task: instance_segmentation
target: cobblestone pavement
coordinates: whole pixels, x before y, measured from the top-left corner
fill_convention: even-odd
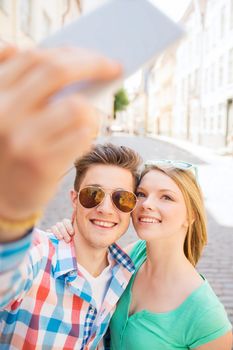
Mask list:
[[[227,227],[219,224],[212,215],[208,214],[208,222],[209,242],[198,265],[198,270],[208,279],[214,290],[226,308],[231,321],[233,324],[233,227]],[[118,144],[122,144],[127,145],[140,152],[144,159],[156,158],[179,159],[197,164],[201,167],[206,166],[206,162],[194,155],[190,152],[164,141],[149,138],[124,136],[111,137],[111,142]],[[43,228],[47,228],[58,220],[64,217],[69,217],[71,211],[70,207],[69,190],[73,186],[74,171],[71,171],[66,175],[59,191],[48,207],[43,220],[40,226]],[[120,242],[124,245],[135,239],[135,234],[131,226]],[[102,139],[98,141],[109,141],[109,139]],[[233,192],[230,191],[229,195],[233,196]]]

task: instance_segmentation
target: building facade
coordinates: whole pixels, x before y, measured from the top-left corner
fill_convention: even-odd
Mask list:
[[[0,0],[0,39],[4,41],[14,43],[22,47],[26,47],[34,45],[40,42],[41,40],[67,23],[80,15],[80,2],[73,0],[44,0],[40,1],[24,0]]]
[[[148,91],[149,117],[144,110],[144,118],[148,120],[147,127],[147,133],[151,133],[175,137],[188,140],[192,142],[214,148],[232,147],[233,139],[233,0],[195,0],[191,1],[180,22],[184,26],[186,33],[183,39],[178,42],[174,47],[168,49],[158,57],[151,72]]]
[[[168,136],[173,136],[173,108],[175,100],[174,95],[174,78],[176,46],[172,46],[167,50],[157,59],[155,64],[151,70],[149,75],[147,91],[148,99],[147,133],[154,134],[162,134]]]
[[[0,0],[0,41],[14,43],[22,47],[29,47],[37,45],[44,38],[61,28],[66,24],[84,14],[94,9],[109,0],[42,0],[38,1],[28,0]],[[103,113],[104,121],[106,116],[113,116],[113,97],[112,93],[108,93],[96,98],[93,102]]]
[[[181,42],[177,51],[175,77],[176,95],[174,109],[174,135],[185,138],[191,141],[215,148],[219,148],[227,146],[231,143],[233,120],[232,100],[233,96],[233,0],[210,0],[206,1],[192,2],[181,20],[187,31],[187,36]],[[181,128],[183,124],[186,128]]]

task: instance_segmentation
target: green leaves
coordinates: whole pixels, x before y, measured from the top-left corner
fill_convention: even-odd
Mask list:
[[[129,104],[130,103],[128,97],[126,90],[123,88],[122,88],[115,94],[114,99],[114,120],[117,112],[125,110],[126,108]]]

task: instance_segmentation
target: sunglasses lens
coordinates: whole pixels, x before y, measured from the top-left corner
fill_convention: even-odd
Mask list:
[[[113,202],[118,209],[123,212],[128,213],[132,211],[135,208],[137,200],[135,195],[134,194],[134,193],[126,191],[120,191],[120,190],[112,193],[112,198]]]
[[[187,170],[193,167],[193,165],[189,163],[183,162],[174,162],[174,166],[178,167],[176,168]]]
[[[91,187],[86,187],[79,191],[79,200],[82,206],[86,208],[93,208],[101,203],[105,195],[104,191],[101,189],[97,187],[93,187],[89,186]]]

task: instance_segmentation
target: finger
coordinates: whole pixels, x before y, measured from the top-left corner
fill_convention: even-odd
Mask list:
[[[92,132],[94,137],[98,132],[100,122],[98,116],[99,118],[99,112],[95,108],[90,105],[84,96],[73,95],[71,96],[59,101],[55,104],[49,106],[45,109],[44,113],[40,113],[35,125],[35,118],[31,122],[31,129],[34,129],[38,134],[43,135],[43,140],[51,140],[63,136],[64,133],[70,130],[77,129],[84,126],[90,128],[90,132]],[[28,124],[27,130],[30,130],[30,126]]]
[[[51,231],[55,236],[58,240],[62,240],[63,238],[62,234],[60,232],[57,228],[56,225],[54,225],[51,227]]]
[[[66,229],[66,228],[63,223],[64,222],[58,222],[57,225],[57,227],[59,231],[62,236],[64,241],[68,243],[69,242],[71,241],[71,238],[69,234]]]
[[[91,148],[93,139],[90,135],[89,129],[82,128],[81,130],[77,131],[70,132],[69,135],[64,136],[62,140],[58,143],[51,145],[48,152],[48,157],[54,160],[53,167],[56,168],[59,175],[58,180],[63,172],[59,168],[63,167],[63,171],[71,164],[72,164],[75,159],[81,156],[85,153]],[[59,155],[60,152],[60,157]]]
[[[15,55],[18,51],[18,50],[15,46],[11,45],[7,45],[3,42],[1,46],[0,47],[0,62],[1,64],[7,60]]]
[[[12,53],[8,52],[8,61],[5,57],[4,63],[0,67],[0,90],[10,88],[13,84],[20,83],[19,81],[25,74],[27,72],[40,64],[44,63],[48,57],[40,50],[33,49],[35,50],[29,50]],[[18,88],[18,86],[15,86],[16,91]],[[10,47],[9,50],[10,52]]]
[[[74,235],[74,231],[71,221],[68,219],[63,219],[63,223],[66,229],[70,236],[73,236]]]
[[[63,145],[67,143],[62,141],[74,133],[72,131],[81,130],[85,134],[87,138],[86,140],[82,137],[84,144],[89,143],[94,139],[98,132],[98,112],[86,102],[85,98],[78,96],[71,96],[61,101],[55,105],[49,106],[44,112],[39,114],[35,117],[33,119],[27,120],[18,127],[16,122],[10,124],[10,128],[15,127],[16,131],[12,140],[11,148],[14,150],[14,154],[23,155],[27,152],[27,155],[41,156],[43,153],[48,154],[49,150],[56,149],[58,144]],[[82,145],[80,144],[78,149],[82,149]],[[72,144],[69,142],[70,148],[72,148]],[[30,149],[27,148],[30,143]]]
[[[31,74],[26,77],[18,86],[16,91],[14,104],[18,104],[22,100],[22,96],[27,96],[27,104],[33,106],[43,102],[46,99],[67,85],[79,81],[87,81],[91,80],[100,81],[104,81],[114,79],[121,73],[121,67],[113,61],[96,54],[91,53],[85,50],[76,49],[58,52],[59,56],[51,55],[51,60],[41,65]]]

